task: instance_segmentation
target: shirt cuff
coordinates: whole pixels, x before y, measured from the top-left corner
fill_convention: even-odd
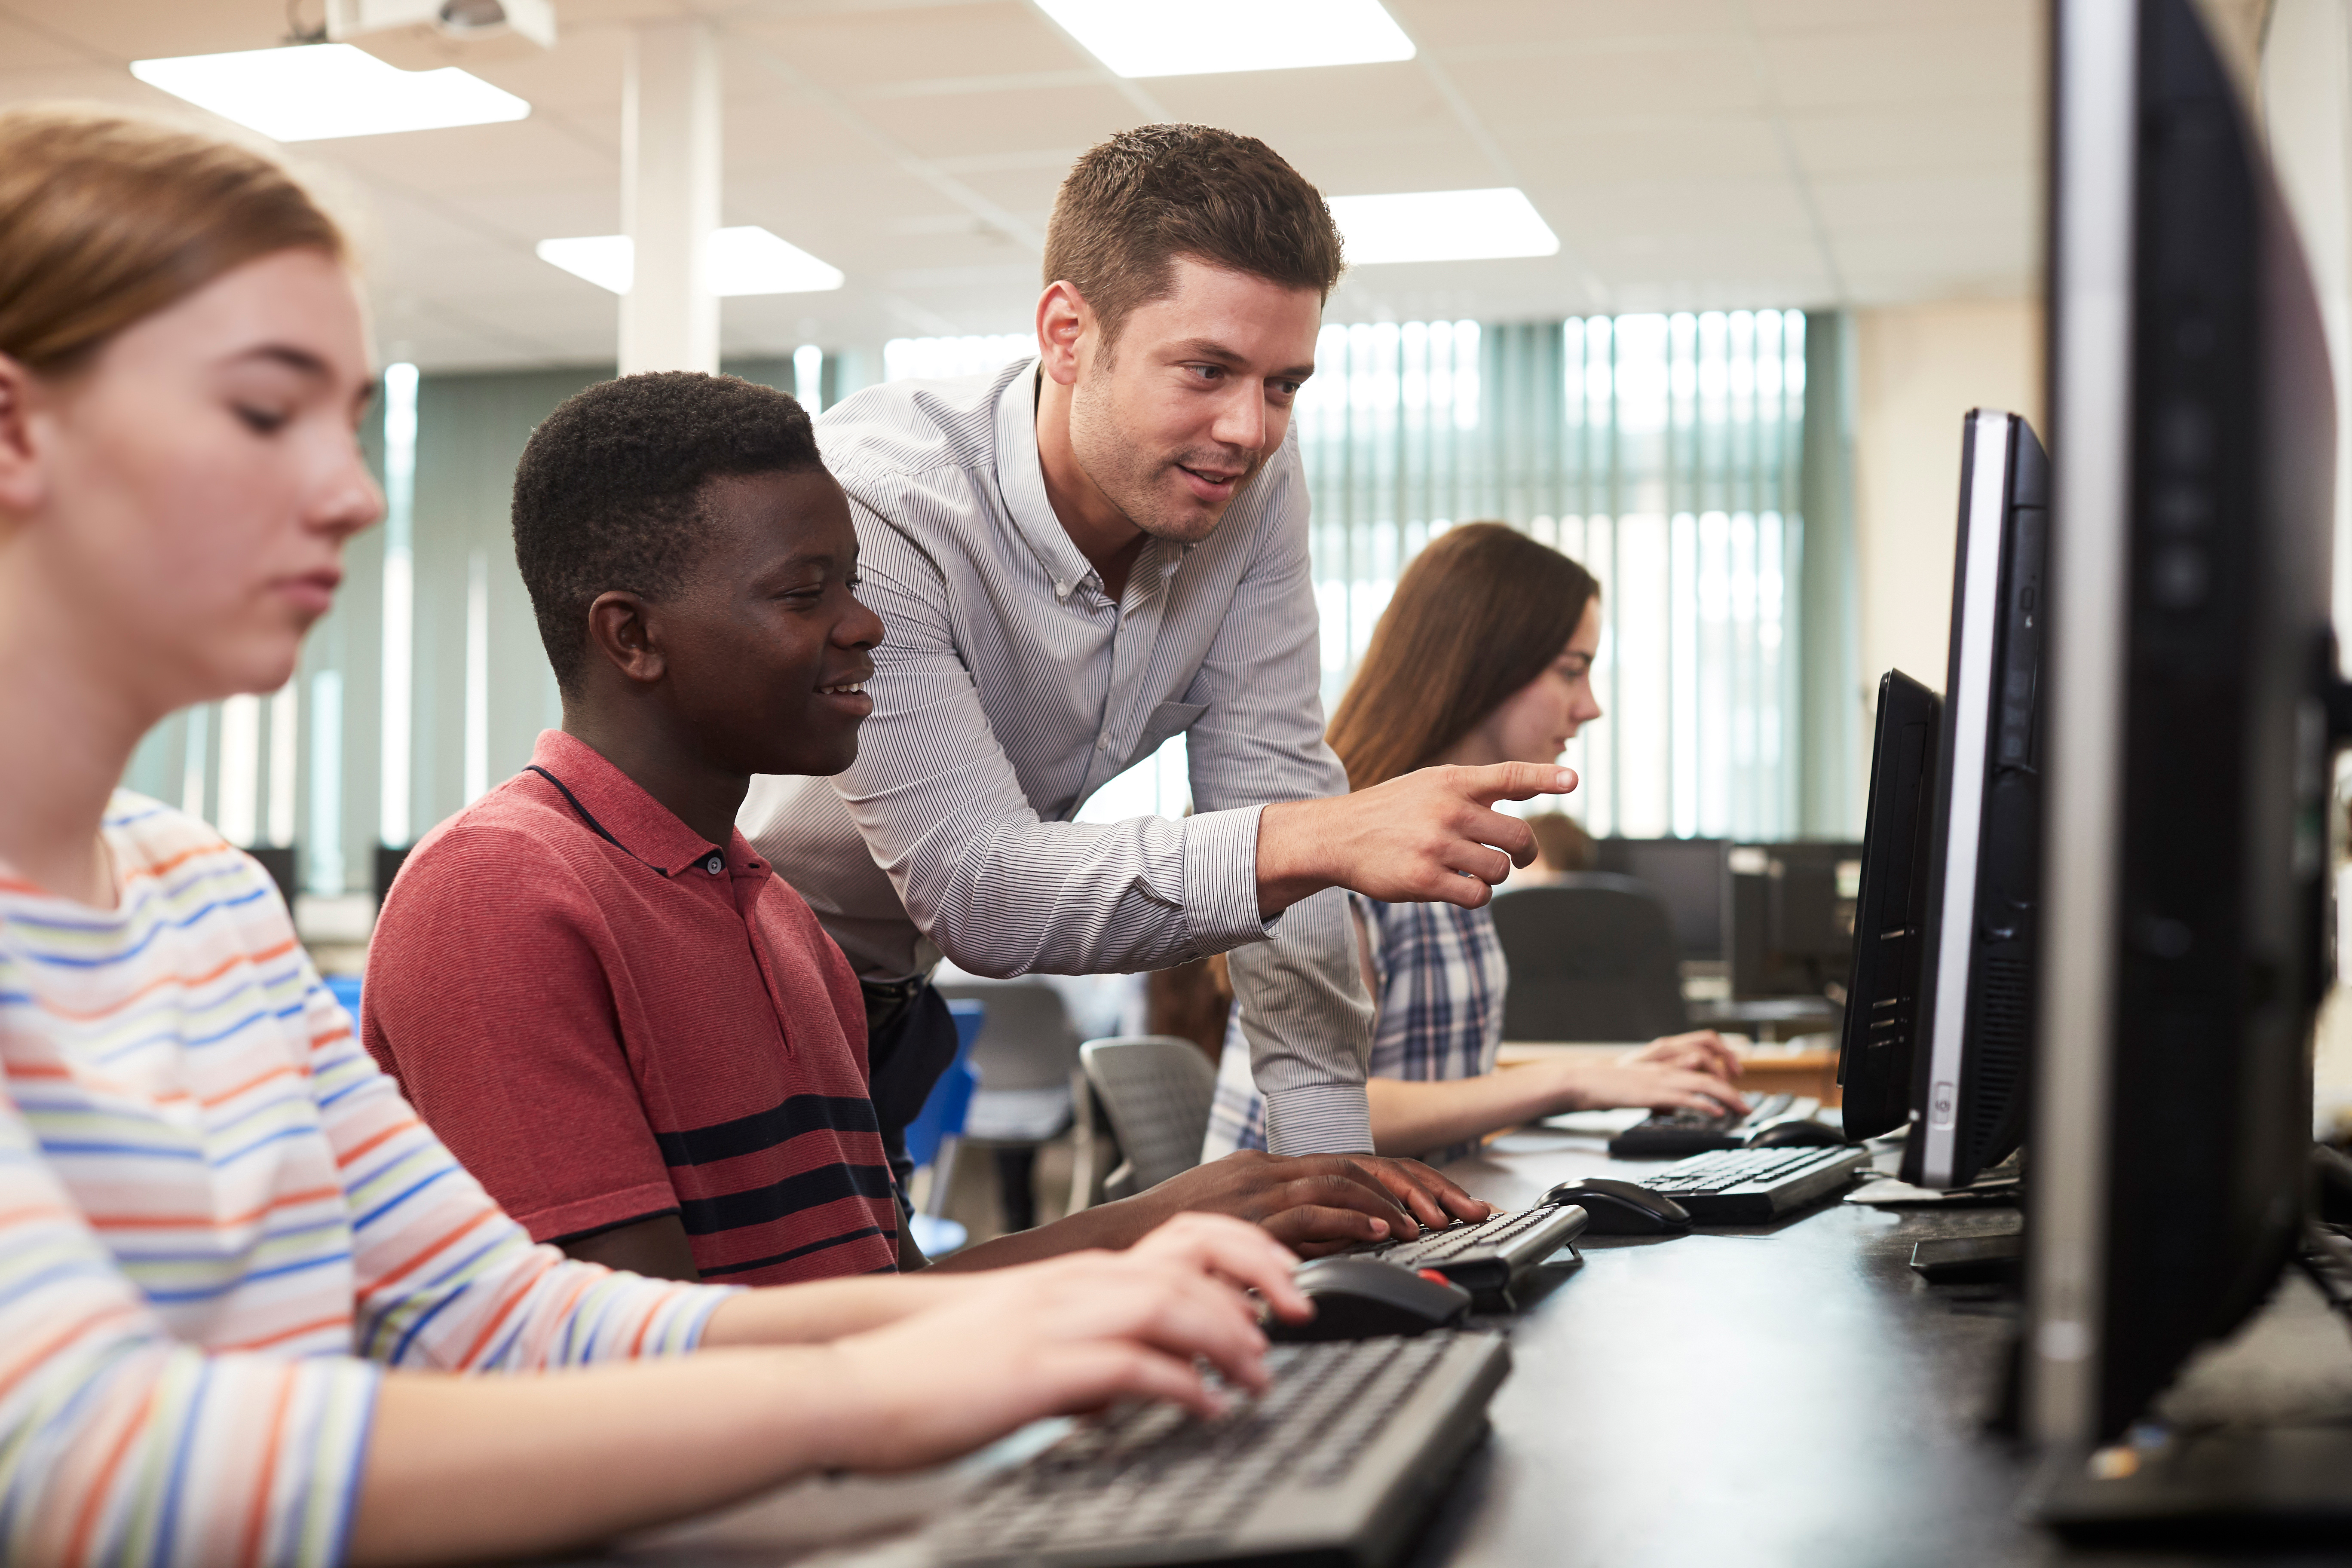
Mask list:
[[[1330,1082],[1306,1085],[1265,1094],[1265,1114],[1268,1152],[1279,1157],[1320,1153],[1372,1153],[1367,1092],[1363,1084]]]
[[[1224,952],[1244,943],[1269,939],[1274,926],[1260,913],[1255,863],[1259,822],[1263,805],[1207,813],[1183,821],[1184,914],[1192,948],[1199,953]]]

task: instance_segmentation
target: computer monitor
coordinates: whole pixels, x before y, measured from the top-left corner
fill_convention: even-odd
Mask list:
[[[2335,662],[2328,616],[2334,407],[2324,328],[2301,249],[2253,130],[2190,0],[2055,0],[2049,337],[2053,472],[2042,963],[2028,1230],[2028,1321],[2022,1348],[2024,1427],[2063,1459],[2042,1517],[2077,1529],[2116,1515],[2100,1498],[2133,1496],[2139,1450],[2084,1464],[2080,1455],[2125,1433],[2196,1348],[2227,1334],[2263,1299],[2299,1241],[2310,1137],[2310,1031],[2324,977],[2324,816]]]
[[[1853,967],[1843,1031],[1839,1071],[1844,1131],[1853,1138],[1878,1137],[1907,1123],[1911,1113],[1919,983],[1925,955],[1931,862],[1936,845],[1936,765],[1943,701],[1937,694],[1899,670],[1889,670],[1880,681],[1857,906]]]
[[[1825,840],[1727,845],[1725,857],[1724,935],[1733,995],[1740,1000],[1811,995],[1842,1003],[1851,973],[1863,846]]]
[[[2016,1149],[2023,1133],[2032,1047],[2041,854],[2040,692],[2049,462],[2030,425],[2016,415],[1978,408],[1965,418],[1948,664],[1937,766],[1923,963],[1916,994],[1918,1024],[1911,1108],[1915,1121],[1902,1165],[1906,1180],[1933,1189],[1961,1187]]]
[[[1715,961],[1722,959],[1726,841],[1711,838],[1609,838],[1597,839],[1595,869],[1634,878],[1647,884],[1664,901],[1672,917],[1683,960]]]

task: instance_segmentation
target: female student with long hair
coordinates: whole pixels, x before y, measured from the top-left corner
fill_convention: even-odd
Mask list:
[[[1431,543],[1408,565],[1327,732],[1356,790],[1424,766],[1518,761],[1551,764],[1581,727],[1602,716],[1589,680],[1601,634],[1598,584],[1580,564],[1505,525],[1485,521],[1454,527]],[[1739,1072],[1738,1058],[1712,1030],[1665,1037],[1610,1063],[1572,1062],[1495,1071],[1507,973],[1488,908],[1386,903],[1354,898],[1376,1017],[1369,1089],[1376,1151],[1445,1159],[1488,1132],[1560,1111],[1622,1107],[1746,1110],[1729,1079]],[[1264,1146],[1263,1102],[1229,1034],[1205,1152]]]
[[[1282,1248],[1236,1220],[1188,1215],[1123,1255],[1087,1254],[987,1275],[845,1280],[749,1291],[645,1279],[534,1247],[412,1114],[318,981],[264,872],[200,821],[115,788],[139,738],[175,709],[287,681],[305,630],[331,607],[344,544],[382,510],[354,437],[373,379],[342,236],[283,169],[236,146],[106,112],[33,109],[0,113],[0,1563],[228,1564],[418,1562],[541,1553],[722,1502],[814,1468],[899,1468],[962,1452],[1039,1415],[1147,1395],[1212,1406],[1195,1357],[1261,1386],[1263,1340],[1239,1281],[1303,1317]]]

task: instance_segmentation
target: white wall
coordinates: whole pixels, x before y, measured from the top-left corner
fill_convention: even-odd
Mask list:
[[[2274,168],[2299,229],[2320,302],[2335,373],[2337,404],[2337,455],[2334,609],[2339,629],[2352,625],[2352,21],[2345,0],[2279,0],[2270,16],[2262,61],[2263,117]]]
[[[2037,300],[1947,302],[1857,310],[1855,531],[1860,593],[1862,676],[1873,700],[1880,675],[1894,667],[1940,690],[1946,671],[1963,416],[1973,407],[2000,408],[2023,414],[2041,429],[2042,393],[2041,309]]]

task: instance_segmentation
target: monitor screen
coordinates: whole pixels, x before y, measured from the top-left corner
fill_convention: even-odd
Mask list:
[[[2325,970],[2322,943],[2327,724],[2321,688],[2335,668],[2328,626],[2335,405],[2322,321],[2296,237],[2232,82],[2189,0],[2057,0],[2054,25],[2049,353],[2053,468],[2042,984],[2029,1211],[2023,1413],[2028,1432],[2064,1454],[2110,1441],[2137,1419],[2193,1350],[2227,1333],[2265,1296],[2298,1239],[2310,1133],[2309,1033]]]
[[[1852,967],[1856,900],[1860,891],[1862,845],[1833,840],[1729,845],[1726,850],[1725,938],[1733,995],[1741,999],[1800,996],[1823,997],[1843,1004]]]
[[[1632,877],[1646,884],[1668,906],[1683,956],[1685,961],[1716,961],[1723,957],[1724,840],[1708,838],[1607,838],[1597,840],[1595,869]]]

